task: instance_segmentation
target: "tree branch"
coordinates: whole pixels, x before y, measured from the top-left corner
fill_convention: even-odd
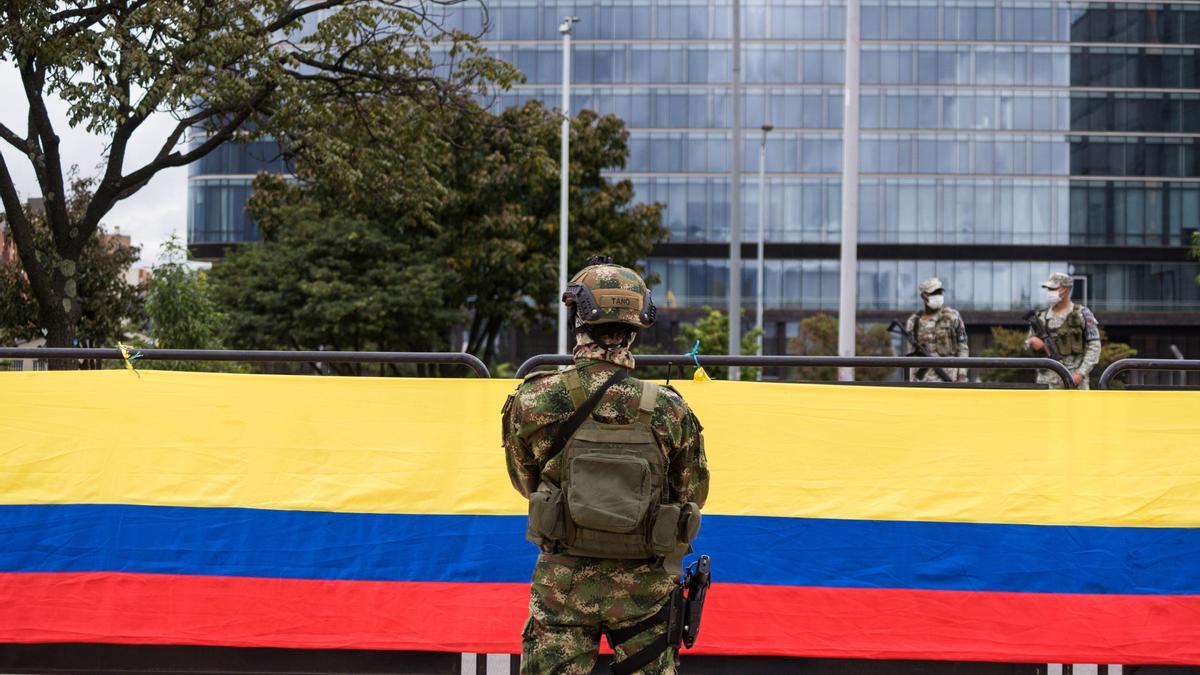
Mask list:
[[[128,56],[127,48],[122,47],[120,60],[117,65],[117,71],[125,98],[121,101],[119,113],[123,118],[115,129],[108,150],[108,156],[104,173],[98,184],[80,224],[81,229],[89,231],[94,227],[98,228],[100,219],[116,200],[116,196],[119,192],[122,171],[128,143],[133,134],[149,116],[149,112],[157,108],[157,101],[161,99],[162,93],[152,93],[155,87],[151,87],[136,110],[131,107],[130,98],[132,86],[132,76],[126,68]],[[150,96],[158,96],[153,105],[144,105]],[[82,250],[82,242],[80,242],[74,251]]]
[[[278,16],[270,23],[265,25],[259,30],[249,33],[256,36],[268,35],[287,27],[297,20],[312,13],[348,4],[352,0],[324,0],[326,1],[303,5],[295,6],[290,10]]]
[[[24,154],[28,154],[29,150],[29,146],[27,140],[20,137],[12,130],[2,123],[0,123],[0,139],[5,141]]]
[[[65,245],[71,239],[67,200],[62,170],[58,136],[55,131],[43,98],[44,70],[35,67],[31,57],[26,57],[18,65],[29,106],[29,119],[40,142],[40,153],[34,153],[35,171],[40,169],[38,178],[46,209],[46,215],[56,247]],[[82,240],[86,240],[92,233],[79,231],[75,234]]]
[[[6,210],[6,219],[13,236],[23,269],[29,280],[40,309],[46,310],[55,306],[50,277],[38,260],[34,240],[33,226],[26,214],[3,155],[0,153],[0,201]]]
[[[210,136],[200,145],[185,153],[172,150],[178,143],[184,131],[196,121],[224,112],[215,109],[181,120],[164,143],[156,157],[145,165],[120,179],[115,197],[104,209],[104,213],[114,203],[131,195],[151,180],[153,176],[163,169],[186,165],[208,154],[233,137],[250,117],[269,96],[274,87],[264,87],[256,96],[249,101],[218,131]]]

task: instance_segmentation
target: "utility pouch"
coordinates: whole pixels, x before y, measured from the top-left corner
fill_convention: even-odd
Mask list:
[[[651,470],[648,462],[641,457],[593,452],[571,458],[569,472],[568,506],[572,520],[579,527],[620,534],[633,532],[642,524],[654,495]]]
[[[538,491],[529,494],[528,528],[526,538],[540,547],[563,541],[566,535],[561,489],[543,482]]]
[[[659,506],[651,534],[651,546],[653,553],[657,556],[664,556],[674,552],[679,543],[680,520],[681,508],[675,504],[664,504]]]
[[[688,502],[683,506],[681,527],[683,538],[683,543],[690,543],[695,540],[700,528],[701,520],[701,513],[697,504],[693,502]]]

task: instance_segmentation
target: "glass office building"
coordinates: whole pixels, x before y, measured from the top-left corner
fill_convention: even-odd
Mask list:
[[[243,144],[226,144],[189,166],[188,191],[188,243],[191,254],[198,259],[211,260],[222,258],[228,246],[257,241],[261,238],[261,234],[245,211],[246,202],[251,192],[254,178],[258,172],[285,173],[287,167],[281,156],[278,144],[269,140]],[[206,139],[202,134],[193,134],[189,139],[189,144],[200,144]]]
[[[1111,337],[1132,341],[1146,356],[1162,356],[1173,342],[1194,358],[1200,353],[1200,293],[1186,245],[1200,224],[1200,2],[1142,3],[951,0],[862,0],[858,309],[864,321],[892,318],[916,308],[918,280],[936,273],[948,284],[949,304],[962,309],[977,342],[992,324],[1017,325],[1022,311],[1036,302],[1038,285],[1051,270],[1067,270],[1078,278],[1076,298],[1092,306]],[[639,200],[663,202],[670,239],[656,247],[647,265],[662,281],[655,291],[667,319],[688,319],[702,305],[725,306],[729,267],[732,101],[731,4],[725,0],[489,0],[489,50],[521,68],[528,80],[499,98],[497,106],[515,105],[534,97],[556,105],[561,73],[560,21],[569,14],[580,18],[574,30],[572,107],[620,115],[631,130],[629,165],[612,176],[632,179]],[[743,0],[743,282],[748,321],[753,321],[759,196],[757,174],[762,124],[774,125],[766,139],[766,235],[765,296],[768,353],[782,351],[804,315],[837,309],[840,218],[845,5],[838,0]],[[215,170],[192,175],[192,243],[253,237],[252,225],[231,215],[246,183]],[[447,25],[478,32],[486,20],[477,5],[445,9]]]

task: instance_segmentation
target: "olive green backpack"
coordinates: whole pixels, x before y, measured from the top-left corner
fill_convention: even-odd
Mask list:
[[[611,559],[645,559],[667,556],[692,540],[698,530],[700,515],[696,504],[670,504],[666,458],[652,431],[651,422],[659,389],[658,385],[643,381],[638,416],[629,424],[609,424],[595,421],[590,414],[609,388],[626,377],[626,371],[620,370],[607,381],[563,423],[542,468],[562,452],[561,485],[555,485],[543,476],[538,490],[530,495],[528,539],[547,552]]]

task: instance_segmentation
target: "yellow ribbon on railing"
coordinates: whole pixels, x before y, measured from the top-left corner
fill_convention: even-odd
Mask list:
[[[700,340],[697,340],[692,351],[687,354],[692,357],[696,368],[693,377],[694,381],[702,383],[711,381],[711,378],[700,364],[698,360],[698,356],[700,345]]]
[[[131,354],[131,348],[118,341],[117,345],[122,357],[124,363],[127,370],[134,373],[140,380],[140,376],[133,364],[133,362],[142,357],[141,352],[135,352]]]

